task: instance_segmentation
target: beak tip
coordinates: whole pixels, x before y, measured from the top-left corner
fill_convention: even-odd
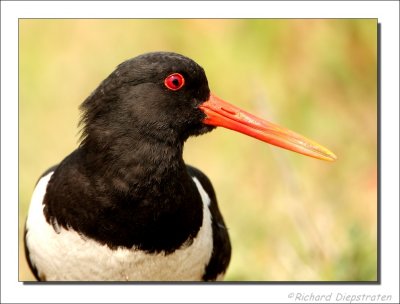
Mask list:
[[[338,158],[337,157],[334,153],[331,152],[327,154],[327,156],[326,160],[330,162],[334,162],[337,161]]]

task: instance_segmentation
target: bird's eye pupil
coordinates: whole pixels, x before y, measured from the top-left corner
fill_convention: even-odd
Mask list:
[[[185,83],[184,77],[180,74],[178,73],[173,73],[165,78],[164,83],[167,88],[171,90],[176,91],[182,88]]]

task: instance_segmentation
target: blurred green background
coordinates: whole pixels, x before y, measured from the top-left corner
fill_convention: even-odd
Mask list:
[[[77,146],[79,137],[79,105],[120,62],[145,52],[161,50],[178,52],[190,57],[203,66],[207,74],[211,90],[218,96],[269,120],[289,128],[325,145],[338,155],[338,162],[332,163],[316,160],[274,147],[234,132],[220,128],[205,136],[187,140],[184,155],[185,161],[203,170],[213,182],[225,220],[228,225],[234,252],[225,280],[247,281],[375,281],[377,277],[377,21],[373,19],[264,19],[189,20],[69,19],[20,19],[19,24],[19,152],[20,255],[19,280],[33,280],[25,261],[22,243],[22,233],[31,195],[37,179],[44,170],[60,161]]]

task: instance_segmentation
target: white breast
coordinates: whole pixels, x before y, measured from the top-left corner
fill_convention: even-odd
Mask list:
[[[183,247],[168,255],[162,253],[156,254],[148,254],[135,249],[120,248],[112,251],[107,245],[102,245],[91,239],[85,238],[73,230],[68,230],[61,228],[56,232],[52,226],[47,223],[44,216],[42,203],[47,184],[52,174],[52,172],[40,179],[35,189],[32,198],[27,221],[27,245],[29,249],[31,262],[38,270],[39,276],[48,281],[58,280],[87,281],[122,281],[129,280],[138,281],[145,280],[160,281],[201,280],[206,266],[210,259],[213,247],[212,238],[211,215],[209,209],[210,199],[198,180],[193,178],[203,201],[203,221],[200,230],[190,246]]]

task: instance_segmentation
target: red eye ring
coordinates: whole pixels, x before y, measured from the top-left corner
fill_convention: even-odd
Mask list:
[[[185,79],[184,78],[181,74],[177,73],[173,73],[165,78],[164,83],[167,88],[173,91],[176,91],[182,88],[183,87],[185,83]]]

